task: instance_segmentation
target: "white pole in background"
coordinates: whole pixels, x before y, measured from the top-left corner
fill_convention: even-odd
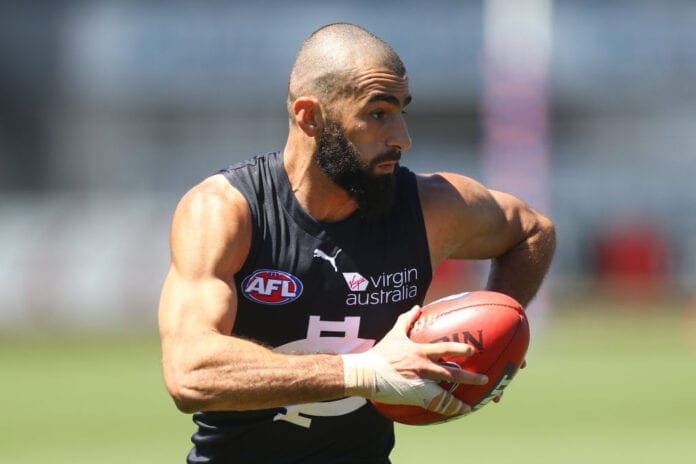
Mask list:
[[[484,0],[484,124],[483,167],[489,188],[510,192],[544,214],[549,214],[549,172],[550,168],[548,126],[549,66],[552,41],[552,0]],[[547,284],[528,308],[532,330],[543,328],[544,317],[549,306]]]

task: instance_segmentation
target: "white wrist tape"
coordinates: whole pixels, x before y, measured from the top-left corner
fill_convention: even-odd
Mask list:
[[[443,390],[435,381],[426,379],[408,379],[402,376],[383,358],[372,351],[362,353],[342,355],[344,367],[344,385],[348,395],[362,396],[366,398],[389,404],[415,405],[438,412],[444,413],[451,405],[453,397]]]

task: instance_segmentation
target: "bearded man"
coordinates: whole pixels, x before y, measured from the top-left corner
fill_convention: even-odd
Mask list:
[[[487,289],[506,293],[526,305],[535,295],[551,262],[556,240],[551,221],[511,195],[490,190],[470,178],[452,173],[418,175],[400,165],[402,155],[412,146],[403,113],[411,98],[405,65],[389,45],[358,25],[331,24],[314,32],[301,46],[290,77],[287,104],[290,125],[284,150],[259,156],[207,178],[184,195],[174,214],[171,236],[172,263],[162,291],[159,316],[165,383],[179,410],[193,414],[197,426],[188,463],[387,463],[394,444],[393,423],[378,414],[369,401],[416,405],[456,418],[471,409],[437,384],[441,382],[481,385],[489,381],[483,376],[436,362],[444,356],[467,356],[473,353],[471,345],[449,342],[416,345],[406,335],[417,316],[436,267],[445,259],[492,259]]]

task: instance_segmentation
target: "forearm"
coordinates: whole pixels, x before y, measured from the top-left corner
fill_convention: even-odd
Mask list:
[[[542,283],[551,263],[555,249],[555,230],[551,221],[545,220],[537,225],[532,233],[523,241],[499,257],[492,259],[490,273],[487,285],[487,289],[501,292],[511,296],[519,301],[525,308],[536,294]]]
[[[419,313],[418,306],[401,315],[392,330],[370,351],[358,354],[338,355],[287,355],[274,352],[252,342],[211,332],[199,337],[195,344],[176,338],[163,338],[163,364],[167,386],[179,409],[188,413],[199,411],[236,411],[266,409],[291,405],[340,399],[346,396],[358,396],[386,403],[416,405],[449,416],[469,412],[469,407],[440,387],[437,381],[480,385],[488,381],[485,376],[446,367],[434,361],[445,356],[469,356],[473,352],[469,345],[456,343],[415,344],[407,338],[407,331]]]
[[[163,348],[166,384],[180,410],[187,412],[206,410],[212,411],[233,410],[252,410],[336,399],[344,396],[343,367],[340,357],[333,355],[287,355],[274,352],[253,342],[209,332],[194,342],[176,343],[167,348],[165,340]]]

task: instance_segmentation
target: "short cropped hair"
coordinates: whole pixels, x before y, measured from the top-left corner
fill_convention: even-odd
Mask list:
[[[398,76],[406,76],[406,70],[402,60],[390,45],[362,27],[348,23],[334,23],[322,27],[312,33],[299,49],[290,77],[288,86],[287,107],[289,117],[293,120],[293,106],[296,99],[302,96],[312,95],[319,99],[327,108],[337,99],[353,95],[358,91],[350,80],[350,70],[361,63],[379,63]]]

